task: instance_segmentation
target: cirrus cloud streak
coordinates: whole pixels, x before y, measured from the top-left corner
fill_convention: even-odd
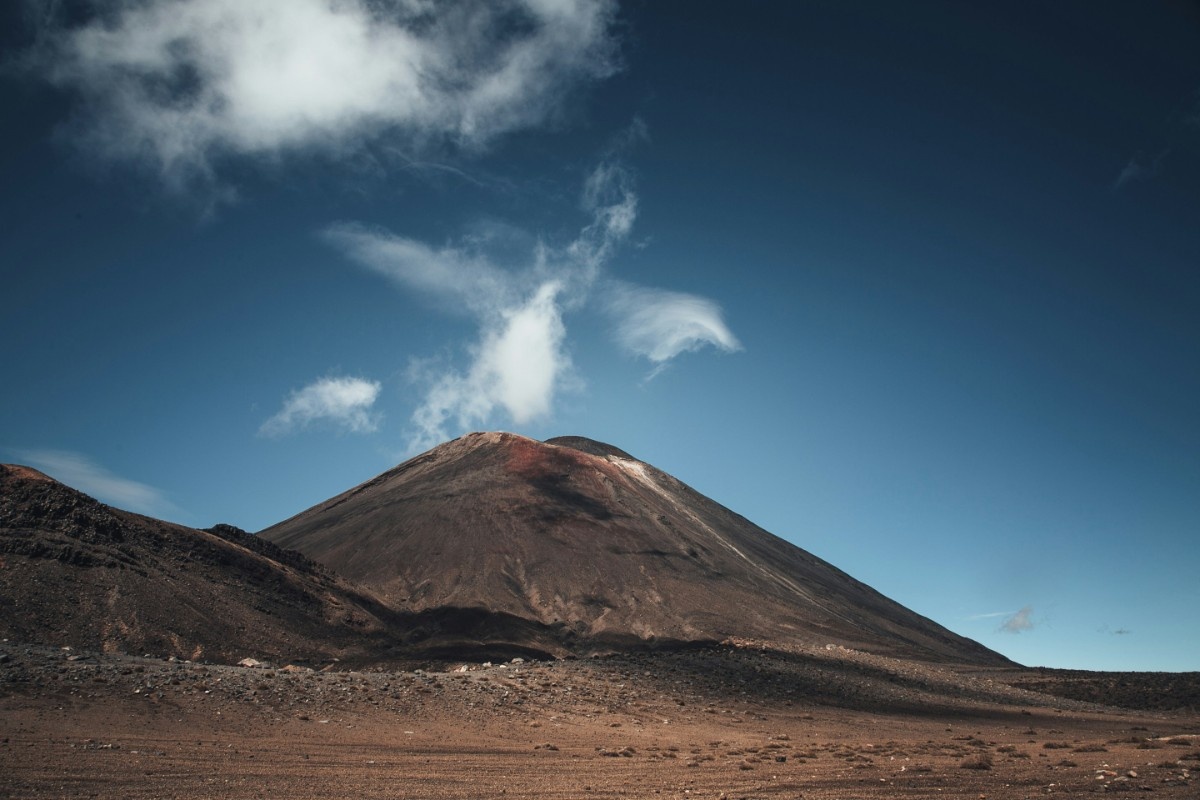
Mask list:
[[[80,453],[64,450],[36,448],[12,451],[22,460],[69,486],[119,508],[158,517],[178,516],[180,510],[162,491],[150,485],[119,476]]]

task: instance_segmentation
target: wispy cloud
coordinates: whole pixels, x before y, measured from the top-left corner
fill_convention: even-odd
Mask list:
[[[182,188],[214,180],[219,165],[228,157],[278,157],[300,149],[338,157],[380,140],[409,152],[448,142],[472,151],[509,131],[539,125],[555,114],[562,96],[573,86],[611,74],[616,69],[613,0],[450,0],[287,0],[285,7],[276,0],[115,0],[94,6],[96,12],[82,23],[47,25],[32,67],[52,82],[74,91],[82,102],[72,133],[88,154],[142,163],[156,170],[170,187]]]
[[[999,627],[999,631],[1006,633],[1017,634],[1031,630],[1036,626],[1032,620],[1033,608],[1030,606],[1026,606],[1007,617]]]
[[[410,373],[426,387],[425,399],[412,415],[413,433],[408,444],[410,450],[421,450],[448,438],[450,429],[462,430],[485,423],[500,409],[517,425],[550,414],[557,393],[578,382],[566,344],[565,310],[577,308],[588,298],[599,271],[631,229],[636,212],[636,198],[628,172],[616,161],[604,161],[587,179],[582,205],[590,220],[575,239],[559,249],[535,239],[517,267],[501,267],[496,252],[512,243],[497,240],[496,228],[438,248],[382,230],[349,223],[334,225],[324,231],[325,239],[353,260],[399,285],[434,301],[441,309],[473,317],[478,326],[478,339],[466,348],[471,362],[464,369],[418,360]]]
[[[146,484],[118,476],[96,463],[86,456],[77,452],[53,449],[21,449],[13,451],[18,458],[63,483],[118,508],[158,517],[179,515],[180,509],[171,502],[162,491]]]
[[[1119,636],[1131,635],[1133,632],[1129,629],[1123,627],[1115,629],[1111,629],[1109,625],[1106,624],[1097,629],[1097,633]]]
[[[580,205],[588,220],[573,240],[557,247],[535,238],[492,232],[437,247],[383,230],[352,223],[336,224],[323,232],[327,241],[357,263],[387,278],[405,290],[421,294],[446,311],[470,316],[478,324],[478,337],[467,349],[469,364],[463,369],[418,359],[409,372],[426,387],[425,399],[412,415],[413,432],[408,449],[418,451],[448,438],[452,428],[460,431],[485,424],[500,409],[517,425],[551,414],[557,394],[581,382],[570,356],[565,316],[596,297],[602,273],[634,227],[638,206],[633,177],[614,152],[597,166],[584,181]],[[619,342],[635,353],[650,359],[657,370],[677,354],[711,343],[725,350],[738,349],[738,343],[723,322],[719,305],[704,298],[610,281],[607,304],[621,319]],[[498,257],[497,252],[508,248],[514,238],[530,243],[522,260]],[[622,141],[643,137],[625,133]],[[630,130],[645,131],[639,121]]]
[[[434,247],[413,239],[393,234],[385,229],[365,226],[355,223],[337,223],[326,228],[322,235],[328,242],[360,264],[410,290],[422,293],[435,300],[447,310],[465,313],[487,313],[489,309],[504,307],[513,302],[517,287],[513,276],[495,265],[482,253],[467,244]]]
[[[321,421],[350,432],[365,433],[378,430],[378,415],[370,411],[381,389],[380,383],[357,378],[338,378],[331,377],[321,379],[301,389],[294,391],[286,398],[280,411],[263,423],[259,431],[261,436],[275,437],[282,436]]]
[[[716,303],[704,297],[678,292],[636,286],[615,281],[609,289],[608,310],[617,319],[617,340],[626,350],[649,360],[655,365],[655,374],[669,361],[682,353],[710,346],[728,352],[740,350],[741,345],[725,323],[721,309]]]
[[[1168,160],[1188,151],[1195,152],[1200,140],[1200,90],[1194,90],[1179,101],[1160,126],[1153,145],[1135,153],[1120,171],[1113,184],[1113,191],[1118,191],[1132,184],[1153,179],[1163,173]]]
[[[1114,190],[1120,189],[1128,184],[1152,178],[1159,172],[1163,159],[1169,154],[1170,150],[1165,150],[1152,157],[1140,152],[1135,154],[1119,174],[1113,185]]]

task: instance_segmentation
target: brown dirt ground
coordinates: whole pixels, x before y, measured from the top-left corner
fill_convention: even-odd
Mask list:
[[[1120,711],[1011,688],[998,673],[970,676],[942,667],[896,662],[839,649],[783,654],[728,647],[676,653],[497,665],[455,664],[314,671],[234,667],[87,653],[2,643],[0,669],[0,797],[245,798],[833,798],[1025,798],[1133,791],[1170,799],[1200,796],[1200,716],[1193,712]]]

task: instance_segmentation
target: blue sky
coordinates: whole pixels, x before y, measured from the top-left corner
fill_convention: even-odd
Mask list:
[[[1200,670],[1200,642],[1189,620],[1200,601],[1200,16],[1189,4],[815,2],[740,6],[694,3],[289,1],[286,14],[268,0],[8,3],[1,13],[0,130],[0,446],[4,460],[31,464],[112,504],[201,527],[224,521],[255,531],[375,475],[423,448],[474,429],[507,429],[538,438],[575,433],[614,443],[942,624],[1028,664],[1101,669]]]

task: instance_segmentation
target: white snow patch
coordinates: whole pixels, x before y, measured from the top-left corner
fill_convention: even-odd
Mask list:
[[[785,587],[814,605],[838,616],[843,616],[830,609],[816,597],[788,577],[755,562],[718,532],[701,520],[687,508],[679,504],[666,489],[660,486],[642,462],[612,456],[609,461],[617,465],[639,482],[656,493],[669,503],[673,508],[689,517],[697,526],[709,532],[715,539],[771,580]]]

